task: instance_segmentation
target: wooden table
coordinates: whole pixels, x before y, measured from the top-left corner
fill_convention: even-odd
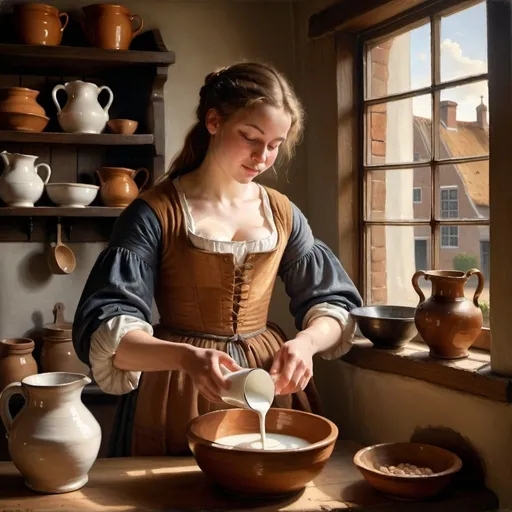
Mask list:
[[[481,512],[498,508],[495,496],[489,490],[464,490],[451,488],[435,500],[419,503],[408,503],[390,500],[380,495],[369,486],[352,463],[352,456],[361,447],[352,441],[338,441],[335,452],[321,474],[298,495],[281,501],[250,501],[237,499],[211,484],[195,463],[193,457],[161,457],[98,459],[89,473],[89,483],[81,489],[71,493],[56,495],[38,495],[24,487],[22,477],[11,462],[0,462],[0,512],[111,511],[135,511],[139,512],[158,511],[174,512],[195,511],[257,511],[322,512],[342,510],[405,512],[452,512],[458,510],[466,512]]]

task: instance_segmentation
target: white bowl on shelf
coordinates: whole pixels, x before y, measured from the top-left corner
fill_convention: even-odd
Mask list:
[[[64,207],[82,208],[91,204],[96,197],[100,186],[78,183],[47,183],[45,187],[50,200],[59,206]]]

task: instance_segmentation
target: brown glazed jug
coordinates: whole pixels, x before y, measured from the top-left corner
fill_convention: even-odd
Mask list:
[[[8,385],[14,382],[19,382],[24,378],[38,373],[37,363],[32,355],[35,344],[33,340],[26,338],[16,338],[0,340],[0,392]]]
[[[442,359],[456,359],[468,357],[468,348],[475,342],[481,331],[483,323],[483,316],[478,303],[478,299],[484,287],[484,276],[478,269],[471,269],[466,272],[447,270],[425,271],[417,271],[412,278],[412,284],[420,299],[415,314],[415,324],[424,341],[430,347],[430,356]],[[473,274],[478,276],[478,284],[472,300],[467,299],[464,294],[464,285]],[[421,276],[432,283],[432,295],[426,300],[423,292],[420,288],[418,281]]]
[[[141,172],[145,173],[145,178],[140,188],[142,190],[149,180],[149,171],[145,168],[140,168],[136,170],[118,167],[103,167],[96,171],[100,184],[100,196],[102,201],[105,206],[116,207],[126,207],[139,195],[139,188],[134,180],[137,175]]]
[[[124,50],[128,49],[134,37],[138,35],[143,29],[143,19],[137,14],[132,15],[128,9],[122,5],[106,4],[93,4],[87,6],[82,9],[85,15],[82,21],[82,27],[90,44],[96,47],[105,49]],[[136,18],[140,24],[134,31],[132,23]]]
[[[63,32],[69,21],[68,13],[58,11],[55,7],[40,3],[25,3],[14,6],[14,17],[16,29],[19,41],[25,44],[32,45],[40,45],[55,46],[61,43]]]
[[[43,107],[37,103],[36,99],[40,91],[22,87],[7,87],[0,89],[0,113],[20,113],[35,114],[45,116],[46,113]]]

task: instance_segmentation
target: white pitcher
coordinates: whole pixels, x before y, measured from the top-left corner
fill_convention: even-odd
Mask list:
[[[58,115],[58,121],[63,131],[69,133],[87,133],[98,134],[103,131],[109,118],[108,112],[114,98],[112,90],[107,86],[103,86],[99,87],[93,83],[78,80],[55,86],[52,92],[52,97],[57,109]],[[57,98],[57,92],[62,89],[67,93],[68,99],[65,106],[62,109]],[[110,97],[105,107],[101,106],[98,100],[98,96],[104,90],[108,91]]]
[[[17,207],[33,207],[35,202],[39,200],[43,193],[45,184],[49,181],[51,174],[51,169],[49,165],[42,163],[35,165],[38,156],[15,153],[9,153],[3,150],[0,155],[5,164],[4,169],[0,177],[0,197],[8,206]],[[42,167],[46,170],[46,176],[44,180],[38,175],[38,169]]]
[[[75,373],[59,372],[52,372],[33,375],[6,386],[0,396],[0,413],[8,439],[8,450],[14,464],[24,478],[26,486],[35,491],[45,493],[62,493],[76,490],[84,486],[88,481],[88,473],[97,457],[101,441],[101,430],[97,421],[81,400],[81,394],[85,385],[92,382],[87,376]],[[9,409],[9,403],[11,396],[18,393],[24,395],[25,401],[21,411],[12,419]]]

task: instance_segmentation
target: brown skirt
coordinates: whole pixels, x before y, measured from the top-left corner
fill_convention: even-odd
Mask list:
[[[188,423],[196,417],[214,410],[230,408],[227,404],[211,402],[199,394],[189,375],[180,371],[144,372],[139,384],[131,442],[131,456],[185,455],[190,453],[186,433]],[[274,355],[287,339],[283,331],[276,324],[268,323],[265,331],[252,337],[238,341],[247,361],[248,367],[270,369]],[[321,414],[318,395],[312,379],[305,390],[291,395],[276,396],[272,407],[296,409]],[[158,325],[155,329],[155,334],[158,338],[187,343],[197,347],[228,352],[228,342],[204,337],[180,336]]]

